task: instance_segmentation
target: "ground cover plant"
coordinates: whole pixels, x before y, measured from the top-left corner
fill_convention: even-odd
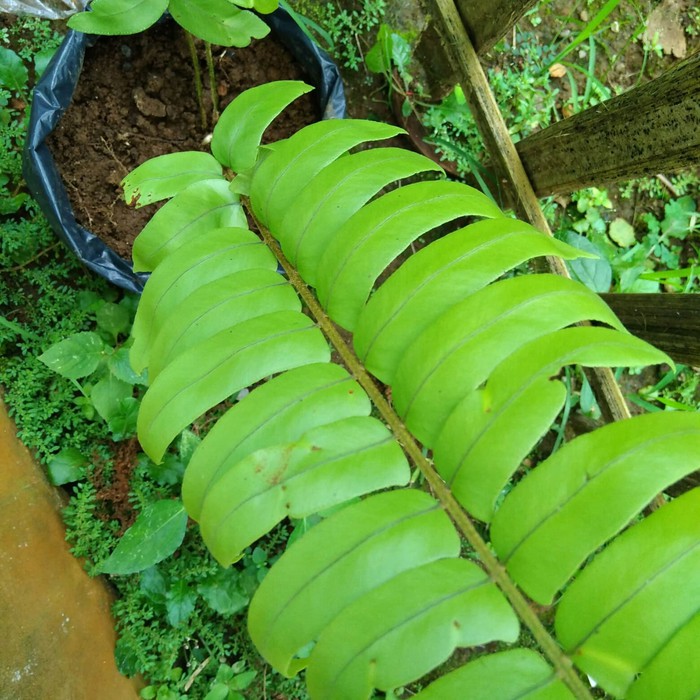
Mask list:
[[[0,138],[7,147],[3,152],[4,185],[0,245],[0,384],[4,401],[17,425],[19,437],[45,466],[51,482],[63,485],[70,499],[63,513],[70,545],[92,575],[109,556],[139,513],[154,503],[179,495],[179,481],[198,436],[188,431],[178,442],[179,449],[163,464],[156,466],[145,457],[136,444],[134,404],[140,402],[140,378],[129,369],[127,344],[137,299],[119,291],[83,268],[57,240],[24,186],[21,176],[21,157],[33,83],[61,38],[47,21],[3,16],[0,34],[10,68],[2,77],[18,75],[20,80],[0,88],[3,105]],[[305,697],[301,686],[271,673],[252,648],[244,629],[242,610],[289,534],[284,528],[249,551],[239,565],[226,571],[213,560],[194,531],[187,536],[177,555],[137,575],[113,577],[112,583],[119,596],[113,608],[119,637],[115,654],[119,670],[128,675],[139,673],[148,681],[143,697],[180,698],[264,697]]]
[[[266,576],[251,603],[248,625],[254,642],[276,669],[290,675],[304,668],[311,697],[369,697],[374,688],[392,692],[444,662],[456,647],[519,639],[519,615],[551,665],[524,648],[482,657],[423,689],[417,697],[458,697],[480,685],[486,698],[532,691],[544,697],[591,697],[585,683],[571,670],[571,661],[615,697],[655,697],[659,687],[680,697],[696,692],[698,678],[672,675],[697,622],[691,559],[697,542],[693,490],[640,521],[641,512],[664,488],[697,468],[700,422],[695,413],[654,413],[603,428],[568,442],[514,485],[509,481],[566,402],[559,372],[568,364],[635,366],[669,361],[662,353],[622,331],[609,309],[582,284],[544,275],[497,279],[511,267],[540,254],[580,257],[580,252],[503,215],[486,196],[464,185],[438,180],[415,183],[372,199],[390,181],[436,167],[423,157],[382,147],[347,155],[351,147],[396,135],[396,128],[365,121],[324,122],[306,128],[284,142],[256,152],[263,128],[284,105],[307,89],[296,82],[255,87],[233,102],[215,130],[211,157],[196,153],[174,154],[144,164],[125,180],[126,197],[148,201],[172,198],[144,229],[134,248],[135,266],[153,272],[137,310],[130,355],[135,372],[148,367],[150,381],[138,418],[139,440],[156,463],[184,427],[221,400],[272,375],[224,414],[195,451],[185,472],[182,500],[216,558],[226,566],[285,517],[327,516],[287,550]],[[371,296],[373,285],[392,259],[426,231],[467,214],[482,219],[425,247],[397,268]],[[556,603],[554,627],[564,654],[516,586],[543,607]],[[452,524],[473,548],[474,562],[460,557],[460,540]],[[428,488],[399,488],[415,481],[407,457],[426,481]],[[263,239],[246,229],[240,194]],[[392,389],[390,406],[367,371]],[[609,328],[571,327],[583,319],[599,320]],[[333,324],[353,333],[354,355]],[[329,341],[348,369],[330,362]],[[578,568],[606,542],[607,546],[577,575]],[[260,303],[242,306],[238,300],[254,294]],[[372,404],[393,433],[370,414]],[[281,262],[292,286],[275,273]],[[464,510],[486,525],[478,528]],[[230,185],[223,168],[236,174]]]

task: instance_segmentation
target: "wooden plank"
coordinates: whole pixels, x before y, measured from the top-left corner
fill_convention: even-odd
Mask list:
[[[601,296],[617,315],[628,330],[666,352],[674,361],[700,368],[700,294],[659,294],[602,294]]]
[[[700,52],[658,78],[538,132],[518,143],[516,147],[536,194],[540,196],[570,192],[593,185],[683,169],[700,162]]]
[[[503,183],[513,194],[517,214],[548,235],[552,234],[491,90],[485,74],[453,0],[432,0],[435,19],[443,36],[449,37],[444,46],[459,77],[461,86],[468,101],[478,127]],[[630,417],[629,409],[611,370],[607,368],[591,368],[586,373],[606,421],[620,420]],[[547,257],[546,262],[547,270],[569,278],[568,271],[561,258]]]
[[[537,0],[487,0],[483,1],[469,0],[457,0],[456,3],[459,13],[472,41],[472,43],[478,54],[483,54],[489,50],[504,36],[508,33],[525,12],[535,5]]]

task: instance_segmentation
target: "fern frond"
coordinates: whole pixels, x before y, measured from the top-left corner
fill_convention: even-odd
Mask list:
[[[640,515],[657,493],[699,466],[700,416],[668,413],[637,417],[572,440],[513,485],[511,478],[559,413],[567,391],[558,376],[565,365],[635,366],[669,361],[666,355],[627,333],[608,307],[581,284],[545,275],[497,280],[518,264],[545,254],[571,259],[582,253],[502,215],[486,197],[463,185],[440,180],[410,184],[382,195],[381,189],[397,179],[434,169],[424,158],[381,148],[348,154],[355,146],[396,135],[397,129],[368,121],[318,123],[271,147],[258,149],[260,131],[220,129],[221,157],[230,166],[238,137],[247,139],[238,191],[250,191],[250,203],[264,241],[228,222],[244,215],[236,195],[219,180],[192,183],[162,209],[169,213],[144,230],[139,264],[154,266],[134,327],[133,364],[151,369],[152,379],[139,416],[139,439],[157,461],[178,432],[203,411],[242,388],[274,375],[229,409],[200,444],[185,473],[182,499],[215,556],[225,565],[286,516],[300,517],[342,506],[294,543],[272,568],[250,604],[249,629],[261,653],[283,674],[305,669],[313,698],[360,698],[413,681],[449,657],[455,647],[516,640],[521,617],[556,670],[532,651],[516,650],[479,659],[435,682],[419,698],[473,697],[558,699],[590,697],[572,662],[618,697],[652,698],[698,626],[697,523],[691,512],[698,496],[687,496],[646,519]],[[543,605],[562,595],[555,626],[569,657],[548,634],[520,589]],[[410,487],[372,495],[408,483],[409,467],[398,442],[434,489],[435,498]],[[462,225],[403,260],[412,241],[450,222]],[[300,87],[285,86],[277,97],[268,85],[266,119]],[[682,698],[698,693],[698,673],[672,684]],[[366,369],[391,386],[395,411],[385,400]],[[460,534],[473,546],[479,564],[460,558]],[[642,609],[649,620],[642,640],[636,638],[633,621]],[[230,107],[245,122],[254,111],[247,99]],[[355,357],[332,322],[354,332]],[[347,364],[347,370],[333,364],[324,334]],[[485,542],[466,513],[491,525]],[[289,273],[289,282],[274,278],[277,259]],[[371,414],[371,401],[398,440]],[[316,321],[300,312],[295,288]],[[608,327],[576,326],[592,320]]]

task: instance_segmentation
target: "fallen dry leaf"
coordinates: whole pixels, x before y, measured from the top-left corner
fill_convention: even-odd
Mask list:
[[[661,46],[666,55],[672,55],[678,58],[685,58],[687,51],[687,47],[685,35],[681,22],[681,17],[679,8],[674,0],[665,0],[650,13],[642,39],[648,44],[656,43]]]

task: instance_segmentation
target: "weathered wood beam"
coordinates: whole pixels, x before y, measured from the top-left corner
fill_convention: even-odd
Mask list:
[[[540,230],[551,235],[549,227],[492,92],[485,74],[453,0],[433,0],[436,21],[441,25],[440,30],[443,36],[449,37],[445,47],[459,76],[460,83],[487,148],[504,183],[513,192],[516,213]],[[594,368],[586,373],[597,399],[604,418],[609,421],[624,419],[630,417],[629,409],[611,370],[607,368]],[[569,278],[568,271],[561,258],[546,258],[549,271]]]
[[[490,0],[486,2],[476,2],[472,0],[457,0],[456,4],[463,22],[471,38],[472,43],[478,54],[483,54],[493,47],[501,38],[507,34],[521,17],[535,4],[537,0]]]
[[[629,331],[654,345],[668,354],[674,361],[700,368],[700,294],[658,294],[602,294],[601,296],[617,315]]]
[[[570,192],[593,185],[683,169],[700,162],[700,52],[656,79],[557,123],[522,140],[516,147],[536,194],[540,196]]]

